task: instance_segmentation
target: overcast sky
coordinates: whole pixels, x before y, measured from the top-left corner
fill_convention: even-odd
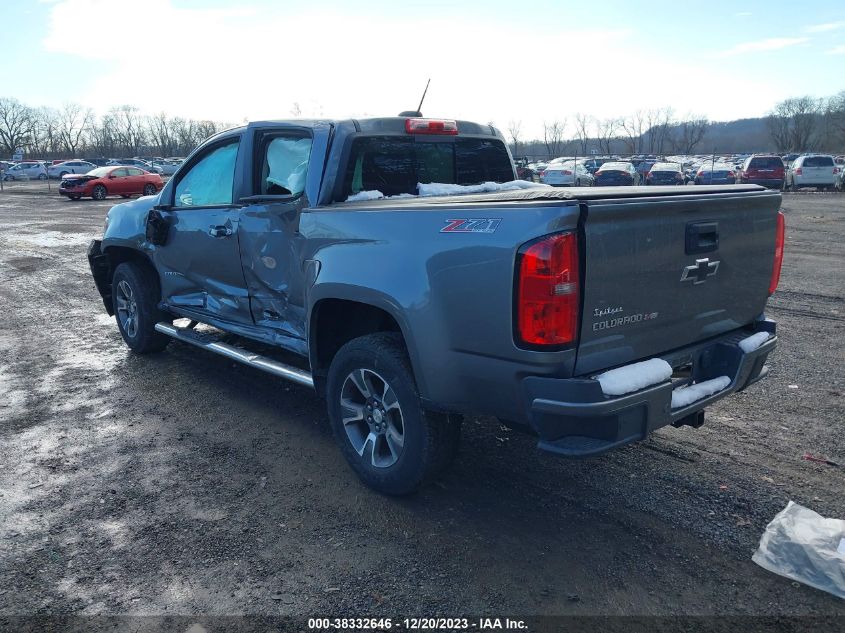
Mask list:
[[[718,121],[762,115],[779,99],[806,94],[825,96],[845,89],[845,1],[776,2],[772,0],[686,2],[628,1],[529,2],[403,1],[316,2],[191,0],[28,0],[3,3],[0,96],[13,96],[29,104],[58,106],[67,101],[80,102],[102,112],[114,105],[132,104],[146,113],[160,112],[239,123],[245,119],[290,118],[295,101],[305,116],[333,117],[394,115],[416,107],[427,77],[433,80],[422,111],[428,116],[445,116],[494,123],[504,129],[510,120],[521,120],[528,136],[541,135],[542,122],[583,112],[601,118],[626,114],[639,108],[672,107],[679,116],[692,112]]]

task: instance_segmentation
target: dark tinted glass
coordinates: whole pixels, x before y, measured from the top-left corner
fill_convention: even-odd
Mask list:
[[[781,159],[776,157],[759,157],[755,158],[752,158],[749,164],[749,168],[758,169],[773,169],[782,168],[783,164]]]
[[[813,156],[809,157],[806,157],[803,162],[803,167],[832,167],[834,164],[833,158],[828,156]]]
[[[341,200],[356,192],[377,190],[388,196],[405,193],[417,194],[417,183],[476,184],[488,181],[507,182],[514,179],[512,167],[504,144],[498,140],[474,139],[456,139],[442,142],[418,141],[414,138],[380,137],[361,137],[353,142],[345,176]]]

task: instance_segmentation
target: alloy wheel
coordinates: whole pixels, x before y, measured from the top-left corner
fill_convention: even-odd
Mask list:
[[[341,389],[340,400],[342,420],[346,436],[358,454],[375,468],[386,468],[392,466],[399,460],[404,447],[405,431],[403,415],[398,399],[393,389],[381,375],[369,369],[357,369],[348,374]]]
[[[118,284],[116,289],[117,315],[121,326],[128,337],[134,338],[138,331],[138,310],[136,301],[131,287],[127,281],[121,280]]]

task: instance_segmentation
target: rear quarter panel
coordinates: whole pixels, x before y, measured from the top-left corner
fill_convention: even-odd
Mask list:
[[[524,375],[571,375],[575,351],[541,352],[519,349],[513,339],[513,298],[514,264],[519,246],[541,235],[576,228],[579,215],[577,203],[559,201],[455,204],[406,204],[392,208],[388,201],[362,204],[343,204],[306,210],[302,213],[300,230],[306,240],[303,257],[320,261],[320,271],[308,294],[309,316],[321,299],[338,298],[363,302],[384,309],[395,318],[403,332],[421,395],[432,407],[453,410],[469,410],[521,417],[521,395],[519,382]],[[464,218],[500,220],[495,232],[442,232],[451,221]]]

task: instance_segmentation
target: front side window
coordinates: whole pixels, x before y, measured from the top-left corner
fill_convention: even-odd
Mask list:
[[[263,154],[262,169],[259,178],[258,194],[271,195],[289,195],[298,196],[304,192],[308,165],[310,157],[312,142],[312,138],[299,135],[291,136],[274,136],[266,142]]]
[[[235,141],[215,148],[208,152],[185,173],[176,185],[174,199],[174,207],[209,206],[233,204],[234,171],[239,143]]]
[[[514,180],[513,170],[504,144],[498,139],[455,138],[448,141],[421,141],[411,138],[386,136],[380,137],[358,137],[353,141],[340,196],[341,200],[361,191],[377,190],[388,196],[403,194],[417,195],[417,183],[435,183],[469,185],[490,181],[502,183]]]

